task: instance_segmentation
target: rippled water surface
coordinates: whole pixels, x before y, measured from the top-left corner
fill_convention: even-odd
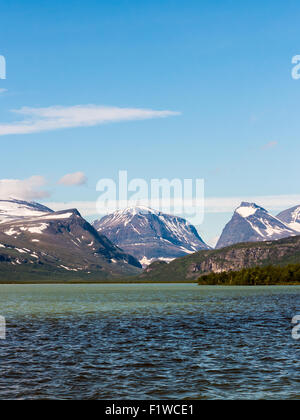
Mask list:
[[[291,335],[293,315],[300,314],[300,287],[200,287],[196,285],[171,284],[163,285],[144,284],[140,285],[0,285],[0,315],[5,316],[7,323],[7,340],[0,340],[0,398],[19,399],[43,398],[80,399],[156,399],[265,398],[300,399],[300,340],[294,340]]]

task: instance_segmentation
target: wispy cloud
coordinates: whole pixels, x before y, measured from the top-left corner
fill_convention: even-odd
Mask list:
[[[45,131],[49,131],[68,128],[97,126],[101,124],[125,121],[142,120],[180,115],[180,113],[171,111],[157,111],[149,109],[123,108],[92,105],[79,105],[70,107],[56,106],[45,108],[36,108],[24,107],[18,110],[12,110],[12,112],[23,116],[23,120],[10,123],[0,123],[0,135],[23,134],[36,133]]]
[[[256,196],[244,196],[223,198],[217,197],[207,197],[204,201],[204,209],[205,213],[232,213],[240,204],[243,201],[253,202],[265,208],[270,211],[275,213],[281,210],[298,205],[300,205],[300,195],[293,195]],[[45,203],[47,206],[57,211],[69,208],[76,208],[81,212],[83,216],[93,216],[97,215],[97,205],[96,201],[73,201],[71,202],[51,202]],[[135,205],[135,202],[131,202],[123,203],[118,201],[109,204],[111,208],[122,208],[127,206]],[[158,209],[164,207],[168,208],[169,203],[168,199],[164,204],[164,200],[159,200],[159,205]],[[145,200],[146,202],[140,201],[140,205],[146,205],[152,204],[153,208],[157,208],[153,199],[151,203]],[[195,206],[196,202],[191,200],[190,204],[186,199],[184,202],[187,207],[191,206]],[[199,207],[202,207],[202,202],[199,202]]]
[[[7,92],[7,89],[1,88],[0,91],[0,95],[3,93]]]
[[[78,186],[86,184],[87,180],[87,178],[83,172],[77,172],[75,173],[67,174],[60,179],[58,183],[63,185],[70,186]]]
[[[4,179],[0,180],[0,199],[6,199],[10,197],[27,200],[40,199],[47,197],[49,197],[49,192],[40,189],[46,184],[45,178],[41,176],[33,176],[25,180],[15,179]]]
[[[278,144],[278,142],[276,141],[271,141],[267,143],[262,147],[262,150],[268,150],[273,148],[277,146]]]
[[[209,197],[205,199],[205,211],[208,213],[227,213],[231,212],[239,206],[242,201],[254,203],[263,207],[270,211],[274,211],[275,212],[280,210],[298,205],[300,205],[300,194],[295,194],[293,195],[284,195],[262,196],[243,196],[223,198],[219,198]]]

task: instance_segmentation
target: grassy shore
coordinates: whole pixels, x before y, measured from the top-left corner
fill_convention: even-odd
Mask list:
[[[88,280],[72,279],[65,280],[59,279],[47,280],[40,279],[42,280],[9,280],[11,281],[0,280],[0,284],[42,284],[82,284],[168,284],[172,283],[173,284],[177,283],[178,284],[182,283],[187,284],[197,284],[197,281],[189,281],[185,280],[179,281],[167,281],[141,280],[137,278],[113,279],[102,280],[104,279],[98,280],[92,278]]]
[[[266,266],[249,268],[237,271],[230,271],[218,273],[212,273],[200,276],[198,279],[190,278],[188,279],[183,276],[173,276],[172,273],[167,276],[155,275],[148,276],[143,274],[127,277],[123,277],[117,276],[113,277],[105,276],[101,273],[86,273],[66,272],[63,270],[50,270],[36,269],[24,270],[24,267],[17,267],[12,270],[0,271],[0,284],[130,284],[193,283],[197,283],[200,285],[244,285],[248,286],[259,285],[300,285],[300,264],[288,264],[290,265],[280,266],[270,265]]]
[[[197,283],[196,280],[177,279],[173,280],[149,279],[138,276],[140,275],[122,277],[120,276],[110,277],[100,272],[89,273],[71,272],[63,270],[54,270],[49,267],[46,269],[39,267],[33,270],[31,267],[17,266],[12,269],[11,268],[4,270],[2,265],[2,269],[0,272],[0,284],[124,284],[137,283],[135,284],[144,283]]]

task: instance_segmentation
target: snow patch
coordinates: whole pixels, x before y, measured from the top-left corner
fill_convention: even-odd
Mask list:
[[[10,230],[4,232],[6,235],[11,236],[20,234],[20,232],[18,232],[12,228],[8,229]]]
[[[66,213],[54,215],[49,214],[48,216],[41,217],[44,219],[50,220],[53,219],[64,219],[69,218],[74,214],[70,212],[68,213]]]
[[[291,223],[288,225],[289,227],[297,232],[300,232],[300,222],[294,222],[292,223]]]
[[[246,207],[242,206],[244,207],[240,207],[237,209],[236,210],[237,213],[244,218],[246,218],[254,214],[255,214],[258,209],[257,207],[249,206],[250,207]]]
[[[20,253],[27,253],[25,250],[17,248],[14,248]]]
[[[77,272],[79,270],[74,268],[75,269],[73,269],[69,267],[62,265],[60,265],[60,267],[68,271],[73,271]]]
[[[48,228],[49,225],[45,223],[41,223],[39,226],[33,227],[28,228],[28,231],[31,233],[42,234],[44,230]]]
[[[145,255],[143,258],[139,260],[140,263],[144,268],[148,266],[154,262],[157,261],[163,261],[167,263],[169,263],[175,259],[176,258],[166,258],[162,257],[158,258],[152,258],[148,259]]]

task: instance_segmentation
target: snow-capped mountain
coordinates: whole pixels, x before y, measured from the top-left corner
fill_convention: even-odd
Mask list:
[[[128,208],[124,210],[119,210],[98,220],[93,223],[98,232],[105,235],[114,243],[138,259],[143,266],[146,266],[155,260],[163,260],[169,262],[175,258],[201,250],[209,248],[200,237],[195,227],[182,218],[166,214],[146,207],[139,206]]]
[[[39,216],[53,211],[47,207],[35,202],[29,202],[21,200],[11,198],[6,200],[0,200],[0,224],[6,222],[13,220],[22,218]]]
[[[41,274],[46,275],[55,272],[49,280],[55,280],[55,275],[71,273],[84,275],[88,277],[95,276],[102,278],[136,274],[141,267],[138,261],[113,244],[108,238],[98,232],[85,220],[81,216],[76,209],[55,212],[36,203],[10,201],[2,202],[2,208],[5,219],[0,223],[0,278],[5,277],[6,273],[15,273],[16,278],[21,280],[24,273],[35,276]]]
[[[298,232],[300,232],[300,206],[296,206],[294,207],[286,210],[282,212],[277,215],[277,218],[286,224],[292,229]]]
[[[232,218],[228,224],[226,225],[218,242],[216,248],[222,248],[234,244],[244,242],[254,242],[259,241],[274,240],[297,235],[297,232],[285,223],[277,218],[268,213],[268,211],[254,203],[242,202],[240,206],[236,209]]]

